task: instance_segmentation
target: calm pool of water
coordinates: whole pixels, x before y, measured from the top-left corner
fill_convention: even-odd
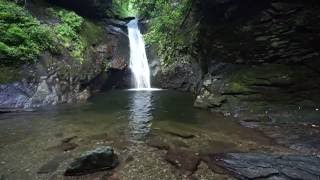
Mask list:
[[[160,137],[171,143],[183,146],[202,153],[233,151],[243,151],[269,145],[269,140],[256,131],[242,127],[232,120],[217,114],[193,108],[194,97],[190,94],[166,90],[160,91],[138,91],[119,90],[98,94],[85,103],[48,107],[39,109],[35,112],[29,112],[5,114],[0,114],[0,174],[9,179],[47,179],[49,176],[41,176],[37,174],[38,169],[49,160],[61,153],[68,153],[73,157],[84,151],[103,145],[112,145],[120,155],[133,151],[139,152],[139,148],[133,144],[144,144],[149,138]],[[73,137],[72,143],[79,145],[74,149],[64,152],[56,148],[64,139]],[[194,134],[195,138],[185,139],[173,135],[178,134]],[[66,164],[61,166],[54,174],[59,178]],[[138,162],[148,161],[137,157]],[[147,155],[141,157],[148,159]]]

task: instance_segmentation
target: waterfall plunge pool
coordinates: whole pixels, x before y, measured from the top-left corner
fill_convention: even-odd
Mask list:
[[[1,163],[0,174],[10,179],[22,179],[26,180],[43,179],[49,179],[53,176],[57,179],[63,179],[63,172],[69,162],[83,152],[100,146],[111,145],[119,156],[121,165],[117,170],[121,179],[139,179],[142,175],[156,179],[163,176],[163,179],[173,179],[174,175],[170,174],[172,166],[163,159],[163,151],[150,146],[150,144],[160,144],[159,140],[173,146],[185,148],[200,153],[208,153],[246,151],[254,149],[272,149],[269,139],[258,132],[241,126],[231,119],[218,114],[192,108],[194,97],[190,94],[168,90],[162,91],[137,91],[116,90],[96,95],[87,102],[80,104],[61,105],[39,109],[35,112],[0,114],[0,159]],[[47,174],[37,174],[38,170],[47,163],[60,156],[66,156],[61,161],[57,169]],[[128,156],[132,156],[133,160],[129,164],[126,160]],[[96,174],[82,178],[93,179]],[[182,138],[192,134],[194,138]]]

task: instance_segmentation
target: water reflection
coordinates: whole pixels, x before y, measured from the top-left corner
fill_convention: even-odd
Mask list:
[[[151,112],[152,108],[152,92],[150,91],[137,91],[132,94],[129,105],[129,118],[130,140],[133,141],[138,141],[143,140],[150,131],[151,126],[152,114]]]

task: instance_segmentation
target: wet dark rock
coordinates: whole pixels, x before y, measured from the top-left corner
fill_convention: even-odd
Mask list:
[[[219,141],[211,140],[207,142],[206,142],[204,146],[199,150],[200,154],[203,155],[215,153],[230,152],[235,152],[237,149],[237,145],[229,142],[223,141]]]
[[[259,121],[284,122],[288,121],[307,121],[315,119],[317,112],[311,107],[316,107],[320,100],[317,95],[319,92],[319,84],[314,82],[320,82],[318,74],[306,67],[297,65],[266,64],[261,66],[241,65],[229,65],[219,77],[207,74],[203,81],[203,84],[194,104],[197,107],[207,109],[214,111],[227,112],[231,115],[243,119],[253,119]],[[250,126],[255,124],[251,122],[243,123]],[[309,77],[314,81],[308,81]],[[304,103],[308,100],[308,104]]]
[[[287,124],[276,124],[260,125],[259,128],[260,129],[268,136],[273,139],[277,143],[298,151],[306,155],[320,155],[320,130],[316,125],[312,124],[305,124],[289,123]]]
[[[279,155],[256,153],[230,153],[226,154],[214,155],[209,156],[209,167],[217,166],[221,168],[230,174],[240,179],[301,179],[316,180],[320,178],[320,158],[314,156],[292,155]]]
[[[89,0],[81,0],[76,3],[67,1],[59,0],[47,0],[48,2],[64,7],[71,9],[84,16],[86,16],[92,18],[102,18],[106,17],[106,11],[111,8],[112,4],[112,1],[110,0],[97,0],[93,1]]]
[[[106,23],[111,25],[123,28],[127,28],[127,24],[128,22],[116,19],[106,19],[106,21],[105,19]]]
[[[62,143],[67,143],[77,138],[77,136],[72,136],[70,137],[64,138],[62,141]]]
[[[134,160],[134,157],[130,155],[126,158],[125,162],[128,163],[129,163]]]
[[[161,138],[157,137],[152,137],[147,140],[147,145],[161,150],[168,150],[170,146],[168,143],[164,142]]]
[[[159,83],[163,88],[174,89],[185,91],[188,91],[195,92],[198,90],[198,86],[201,80],[201,69],[198,64],[188,63],[174,63],[169,67],[165,69],[162,70],[156,78]],[[187,60],[181,60],[182,62],[185,61],[190,61],[190,57],[180,57],[183,59],[189,59]]]
[[[21,112],[33,112],[36,110],[29,108],[0,108],[0,114],[2,113],[6,113]]]
[[[70,142],[78,136],[71,136],[73,137],[69,137],[62,140],[60,144],[52,147],[49,147],[48,150],[55,150],[63,152],[66,151],[70,151],[78,147],[78,144],[72,142]]]
[[[114,152],[112,148],[107,146],[108,147],[101,147],[94,149],[96,150],[88,151],[86,152],[72,162],[67,169],[64,174],[66,176],[75,176],[93,173],[99,171],[107,170],[115,168],[118,164],[118,158],[116,154],[114,154]]]
[[[32,85],[24,82],[17,82],[19,83],[6,84],[0,85],[0,106],[3,111],[6,112],[16,109],[29,108],[29,104],[31,104],[31,100],[30,99],[33,93],[34,89]]]
[[[4,175],[0,175],[0,180],[7,180],[7,179]]]
[[[169,162],[175,166],[179,169],[192,173],[197,170],[197,168],[200,162],[200,157],[193,152],[176,148],[170,148],[166,154],[165,156],[165,160]]]
[[[45,174],[55,172],[59,166],[61,162],[62,162],[68,158],[68,155],[64,154],[63,155],[59,155],[55,157],[51,160],[49,161],[41,167],[40,168],[37,173],[40,174]]]
[[[78,145],[74,143],[68,143],[70,142],[66,143],[62,143],[59,147],[56,147],[63,151],[70,151],[78,147]]]
[[[221,107],[224,102],[228,100],[227,99],[225,96],[221,95],[216,96],[215,94],[211,93],[208,91],[204,89],[201,89],[200,93],[197,97],[194,103],[194,107],[201,108],[210,108]]]
[[[117,35],[123,34],[121,35],[126,35],[126,33],[122,28],[111,25],[109,25],[106,27],[109,33]]]
[[[170,143],[172,147],[183,148],[190,148],[190,145],[187,143],[180,139],[172,139],[171,138]]]
[[[195,135],[189,132],[183,130],[175,129],[176,128],[172,129],[167,128],[167,129],[164,130],[164,132],[165,132],[173,136],[174,136],[186,139],[190,139],[195,137]]]

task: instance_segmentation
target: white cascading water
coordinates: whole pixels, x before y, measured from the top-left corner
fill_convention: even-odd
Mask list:
[[[127,24],[128,28],[128,34],[130,45],[130,67],[133,73],[135,82],[135,88],[138,90],[149,89],[151,88],[150,77],[150,71],[147,56],[146,57],[145,45],[142,34],[140,32],[138,25],[138,21],[139,20],[136,19],[132,20]]]

